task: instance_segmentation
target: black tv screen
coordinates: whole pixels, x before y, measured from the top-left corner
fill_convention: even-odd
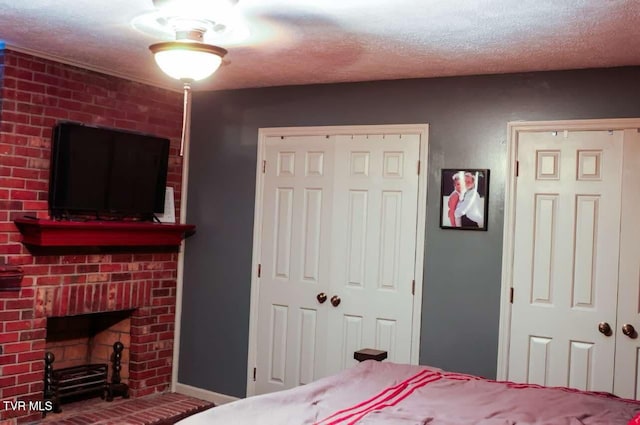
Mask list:
[[[163,212],[169,151],[169,139],[118,130],[95,127],[73,123],[59,123],[53,132],[49,197],[49,204],[52,216],[63,217],[75,214],[88,214],[116,216],[132,216],[148,218]]]

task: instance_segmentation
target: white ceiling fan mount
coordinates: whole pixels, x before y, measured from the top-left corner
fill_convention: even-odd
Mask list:
[[[239,0],[153,0],[155,10],[136,17],[132,22],[133,27],[143,33],[166,40],[187,40],[219,45],[227,45],[234,44],[246,39],[250,35],[247,27],[239,13],[234,7]]]

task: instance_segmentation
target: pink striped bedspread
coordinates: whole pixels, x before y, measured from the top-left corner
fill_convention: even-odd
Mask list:
[[[329,425],[416,425],[420,424],[439,425],[577,425],[583,424],[616,425],[627,425],[635,415],[640,414],[640,403],[604,395],[559,388],[552,388],[491,381],[468,375],[450,373],[431,367],[403,365],[386,362],[366,361],[346,371],[294,389],[249,398],[216,407],[183,420],[178,425],[228,424],[233,425],[299,425],[306,424]]]

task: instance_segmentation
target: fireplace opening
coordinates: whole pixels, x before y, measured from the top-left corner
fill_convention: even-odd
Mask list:
[[[115,395],[128,397],[129,355],[131,310],[64,317],[55,317],[47,319],[47,330],[44,380],[45,384],[44,398],[53,402],[54,411],[59,412],[61,404],[98,397],[111,401]]]

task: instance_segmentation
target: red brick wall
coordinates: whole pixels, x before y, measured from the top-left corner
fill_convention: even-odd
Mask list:
[[[130,377],[133,397],[166,390],[170,382],[175,306],[177,254],[152,252],[120,253],[52,253],[33,255],[20,243],[21,237],[12,221],[15,217],[27,214],[48,218],[47,198],[51,136],[53,126],[61,119],[147,133],[171,139],[168,184],[174,187],[176,200],[180,200],[181,159],[177,156],[181,125],[181,94],[10,51],[4,50],[4,76],[0,75],[0,264],[20,265],[26,271],[20,292],[0,292],[0,421],[17,415],[3,410],[2,400],[40,399],[43,386],[42,379],[47,317],[135,308],[131,321]],[[37,419],[40,415],[22,412],[17,423]]]

